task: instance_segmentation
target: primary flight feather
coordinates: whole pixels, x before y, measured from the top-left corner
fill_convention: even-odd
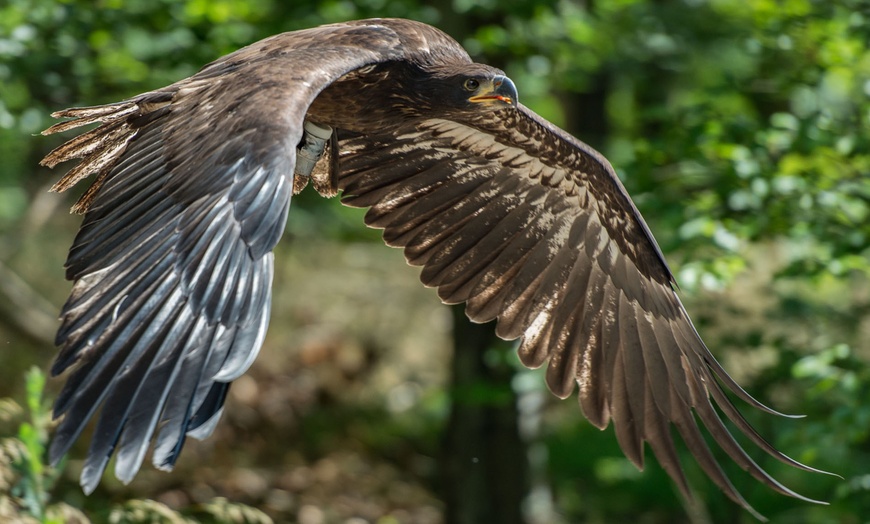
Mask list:
[[[134,477],[153,441],[155,467],[171,469],[188,435],[203,439],[216,427],[230,382],[248,370],[265,338],[270,312],[273,248],[283,233],[291,196],[310,181],[325,196],[341,191],[343,204],[368,208],[366,224],[383,230],[388,245],[403,248],[409,263],[422,267],[421,279],[447,303],[467,303],[467,315],[477,323],[496,319],[498,336],[520,340],[519,357],[527,367],[547,365],[546,380],[551,392],[565,399],[578,387],[582,413],[600,429],[612,422],[621,449],[641,468],[645,441],[684,494],[689,491],[671,435],[672,424],[708,476],[734,501],[752,511],[719,467],[696,423],[696,414],[717,444],[749,474],[781,493],[804,499],[772,478],[744,452],[720,419],[713,403],[756,445],[781,462],[815,472],[780,453],[754,431],[730,402],[721,385],[752,406],[775,414],[741,389],[707,350],[675,293],[673,277],[651,233],[605,157],[519,104],[515,86],[500,70],[473,62],[458,43],[434,27],[408,20],[380,19],[336,24],[272,36],[215,61],[190,78],[116,104],[59,111],[53,116],[71,119],[45,130],[46,135],[97,122],[99,126],[56,148],[42,162],[50,167],[70,159],[82,160],[54,186],[59,192],[92,175],[97,177],[73,209],[86,214],[65,266],[73,285],[56,339],[61,348],[51,373],[73,369],[55,405],[55,417],[63,416],[50,452],[54,462],[64,455],[99,408],[100,412],[81,480],[86,493],[95,489],[113,453],[117,453],[115,474],[126,483]]]

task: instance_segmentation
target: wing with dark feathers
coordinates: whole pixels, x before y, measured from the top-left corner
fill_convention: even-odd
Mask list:
[[[727,398],[720,384],[756,408],[775,413],[751,397],[728,375],[701,341],[673,288],[673,278],[656,243],[608,162],[598,153],[521,106],[484,114],[464,122],[430,119],[385,136],[358,136],[341,140],[340,181],[344,204],[368,208],[366,224],[383,230],[388,245],[404,248],[408,263],[422,267],[421,279],[425,285],[435,287],[444,303],[467,302],[467,315],[477,323],[497,319],[497,334],[506,339],[522,338],[518,352],[524,365],[534,368],[547,363],[546,382],[553,393],[564,399],[579,385],[579,404],[587,419],[603,430],[612,420],[621,449],[636,466],[642,469],[644,440],[686,496],[689,491],[670,432],[672,423],[704,470],[731,499],[753,511],[719,468],[694,420],[693,410],[719,446],[749,474],[783,494],[804,499],[769,476],[738,445],[717,414],[709,397],[750,440],[775,458],[792,466],[815,471],[781,454],[754,431]]]
[[[55,149],[43,162],[48,167],[73,158],[83,159],[54,188],[62,191],[92,173],[98,178],[74,208],[87,214],[67,260],[67,277],[75,282],[64,309],[56,343],[62,347],[51,372],[55,375],[74,368],[54,407],[55,416],[64,415],[51,446],[52,463],[64,455],[102,404],[81,480],[86,493],[94,490],[113,452],[117,449],[116,474],[124,482],[133,479],[153,438],[155,467],[171,469],[188,434],[200,438],[210,434],[218,418],[230,383],[248,368],[263,342],[269,316],[273,259],[271,251],[283,232],[292,190],[295,154],[307,108],[321,90],[346,73],[364,65],[401,56],[401,43],[393,29],[375,24],[340,24],[268,38],[208,65],[199,74],[171,86],[113,105],[63,110],[54,116],[72,118],[49,129],[46,135],[93,123],[101,125]]]

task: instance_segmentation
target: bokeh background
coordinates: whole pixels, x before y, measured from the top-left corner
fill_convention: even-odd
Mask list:
[[[862,523],[870,519],[870,235],[870,6],[865,0],[414,0],[298,1],[262,0],[2,0],[0,12],[0,395],[24,403],[24,371],[34,365],[46,370],[51,360],[57,312],[69,290],[61,265],[81,218],[66,213],[76,195],[46,192],[59,174],[37,166],[39,160],[65,137],[40,137],[52,110],[111,102],[185,78],[210,60],[271,34],[338,21],[379,16],[412,18],[436,25],[456,38],[478,61],[504,68],[518,86],[521,102],[607,154],[660,243],[681,285],[680,293],[708,346],[749,392],[780,411],[808,415],[795,421],[742,410],[763,435],[794,459],[840,474],[842,479],[792,470],[757,452],[752,455],[786,485],[831,506],[814,506],[775,494],[722,457],[725,470],[750,503],[775,523]],[[649,453],[646,470],[640,473],[620,454],[611,428],[601,433],[583,419],[575,401],[550,399],[539,372],[520,370],[511,344],[494,340],[490,326],[472,327],[421,285],[399,251],[383,247],[379,233],[362,226],[362,213],[319,198],[310,189],[294,200],[285,236],[278,247],[271,330],[258,360],[230,391],[227,410],[214,436],[204,442],[189,441],[175,472],[167,475],[147,466],[128,487],[107,475],[95,494],[85,498],[75,483],[87,445],[80,441],[49,495],[102,523],[129,499],[150,499],[187,514],[219,496],[257,508],[279,523],[589,523],[756,522],[710,485],[687,455],[682,456],[696,496],[685,501]],[[0,410],[2,437],[15,436],[23,414]],[[62,381],[49,380],[49,400]],[[25,518],[6,497],[6,510]]]

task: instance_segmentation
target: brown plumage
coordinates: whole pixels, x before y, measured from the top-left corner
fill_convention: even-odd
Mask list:
[[[547,364],[546,380],[553,393],[565,399],[579,386],[579,404],[586,417],[600,429],[613,422],[619,444],[631,462],[642,468],[645,440],[684,494],[689,492],[670,433],[672,423],[705,472],[731,499],[751,510],[720,469],[699,430],[693,411],[719,446],[749,474],[781,493],[807,500],[776,482],[743,451],[720,420],[709,397],[755,445],[780,461],[814,472],[777,451],[751,428],[727,398],[720,384],[754,407],[774,413],[748,395],[728,375],[703,344],[673,289],[673,278],[652,235],[605,158],[516,102],[515,88],[500,70],[474,63],[456,42],[431,26],[406,20],[365,20],[276,35],[217,60],[192,77],[117,104],[64,110],[53,115],[73,119],[51,127],[46,135],[97,122],[99,127],[67,142],[45,157],[44,165],[82,159],[54,188],[63,191],[90,174],[97,178],[73,209],[87,214],[67,260],[67,277],[75,282],[57,337],[61,349],[51,372],[74,369],[56,403],[55,416],[64,415],[50,453],[55,462],[70,448],[98,407],[102,407],[81,480],[86,491],[94,490],[113,452],[117,451],[116,475],[126,483],[136,474],[153,439],[155,466],[171,470],[187,435],[204,439],[217,423],[229,383],[248,369],[262,343],[268,322],[274,247],[283,230],[292,193],[305,186],[306,175],[293,176],[305,120],[335,130],[312,177],[322,194],[341,190],[343,204],[369,208],[365,223],[384,230],[386,244],[404,249],[408,262],[422,267],[421,279],[447,303],[467,302],[467,315],[477,323],[497,319],[497,334],[506,339],[521,338],[519,357],[529,368]]]

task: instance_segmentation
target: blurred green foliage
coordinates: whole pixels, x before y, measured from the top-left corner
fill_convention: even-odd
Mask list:
[[[4,438],[0,443],[0,477],[2,481],[2,493],[0,497],[0,517],[7,521],[25,520],[29,517],[32,521],[47,524],[62,524],[66,522],[82,522],[84,517],[77,510],[64,504],[51,504],[49,492],[61,471],[44,464],[50,426],[50,409],[43,395],[45,376],[38,368],[34,367],[26,373],[26,410],[11,399],[1,399],[0,418],[4,424],[17,423],[17,436]],[[25,412],[29,416],[24,420],[18,420]]]
[[[839,473],[845,480],[794,471],[755,454],[785,485],[832,505],[812,507],[762,488],[725,460],[725,470],[755,507],[776,522],[863,523],[870,514],[870,293],[868,250],[870,234],[870,6],[865,0],[597,0],[593,1],[347,0],[284,2],[277,0],[6,0],[0,7],[0,259],[57,306],[64,298],[60,267],[75,224],[56,210],[72,200],[50,200],[50,213],[43,217],[45,186],[58,176],[37,167],[38,160],[64,137],[34,137],[51,123],[49,112],[66,107],[115,101],[184,78],[212,59],[270,34],[342,20],[378,16],[408,17],[435,24],[454,36],[479,60],[504,68],[517,84],[522,102],[601,150],[613,163],[672,263],[690,310],[710,348],[754,395],[781,410],[808,415],[797,421],[746,412],[747,418],[778,447],[813,466]],[[399,390],[360,385],[370,374],[331,376],[317,366],[333,357],[332,349],[309,345],[294,362],[301,372],[254,367],[258,383],[293,390],[287,429],[267,417],[272,408],[248,407],[242,394],[224,424],[230,442],[262,442],[248,461],[232,453],[207,458],[258,469],[260,478],[287,479],[267,496],[237,489],[228,496],[257,504],[279,520],[340,522],[363,510],[342,510],[361,498],[381,505],[369,511],[403,522],[431,522],[432,458],[446,410],[437,382],[385,364],[373,376],[408,386]],[[600,433],[584,422],[573,401],[544,406],[528,452],[537,473],[528,513],[533,522],[751,522],[751,518],[713,489],[693,466],[688,466],[697,500],[683,502],[653,459],[641,475],[622,458],[611,430]],[[366,264],[362,244],[377,241],[378,234],[361,229],[360,213],[305,193],[295,200],[284,246],[292,253],[320,243],[343,245],[349,265],[392,268],[401,265],[401,256]],[[70,478],[61,478],[54,497],[98,513],[126,496],[144,496],[166,501],[209,499],[219,487],[213,476],[190,469],[196,489],[183,487],[181,475],[138,478],[132,489],[110,484],[85,501]],[[0,341],[5,341],[0,394],[23,396],[23,368],[48,362],[52,348],[24,337],[11,319],[0,318]],[[399,497],[380,491],[328,491],[329,481],[352,483],[366,477],[359,464],[368,464]],[[365,369],[386,343],[372,335],[350,348],[345,340],[335,353],[361,355],[349,369]],[[297,342],[313,323],[310,310],[292,309],[293,318],[272,320],[294,327]],[[515,382],[527,385],[525,396],[544,395],[539,375],[527,382],[523,371]],[[390,402],[415,408],[397,413]],[[266,347],[283,344],[275,334]],[[14,351],[24,343],[37,351]]]

